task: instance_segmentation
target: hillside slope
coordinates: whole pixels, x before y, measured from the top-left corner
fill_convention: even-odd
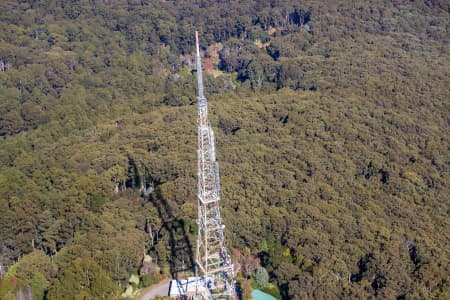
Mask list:
[[[445,2],[382,1],[355,5],[344,1],[303,1],[162,1],[0,1],[0,115],[0,299],[15,299],[15,294],[34,295],[35,299],[61,299],[62,295],[70,297],[117,298],[131,274],[139,271],[144,251],[156,259],[162,273],[168,275],[192,266],[196,231],[196,102],[195,72],[192,65],[193,31],[200,30],[204,58],[210,60],[216,76],[207,73],[205,86],[221,169],[223,214],[228,245],[235,250],[236,263],[240,265],[239,281],[245,297],[249,284],[256,284],[254,269],[260,264],[269,272],[272,293],[284,299],[440,299],[450,298],[449,278],[449,126],[449,5]],[[155,189],[148,197],[140,197],[140,188],[151,183]]]

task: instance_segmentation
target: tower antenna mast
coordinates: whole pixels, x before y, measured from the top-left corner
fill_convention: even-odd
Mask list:
[[[208,119],[207,100],[204,95],[202,69],[200,54],[198,33],[196,30],[196,57],[198,89],[198,207],[198,232],[196,254],[196,273],[200,272],[204,279],[196,282],[205,286],[200,290],[207,291],[203,296],[208,299],[235,299],[234,272],[230,254],[225,244],[224,229],[225,227],[222,221],[219,204],[220,196],[220,186],[219,167],[216,156],[213,131]]]

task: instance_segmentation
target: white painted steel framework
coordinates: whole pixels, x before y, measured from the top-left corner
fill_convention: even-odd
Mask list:
[[[216,158],[214,139],[214,135],[208,119],[207,102],[203,92],[202,63],[201,65],[198,36],[196,31],[196,56],[198,88],[198,222],[198,231],[196,255],[196,274],[199,270],[201,275],[206,279],[202,282],[206,285],[206,289],[198,289],[199,293],[206,299],[235,299],[234,272],[229,251],[225,245],[224,228],[221,217],[219,204],[220,196],[220,188],[219,167]],[[207,293],[201,293],[200,290],[207,290]]]

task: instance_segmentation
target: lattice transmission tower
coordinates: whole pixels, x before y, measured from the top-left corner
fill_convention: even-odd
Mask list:
[[[225,244],[224,227],[221,216],[219,203],[220,197],[220,187],[219,168],[216,156],[213,131],[208,119],[207,102],[203,92],[202,64],[201,63],[199,47],[198,32],[196,32],[196,56],[198,88],[198,222],[198,232],[196,254],[196,273],[201,272],[195,276],[201,275],[204,280],[198,280],[198,285],[202,285],[197,290],[204,298],[211,299],[235,299],[234,272],[230,254]]]

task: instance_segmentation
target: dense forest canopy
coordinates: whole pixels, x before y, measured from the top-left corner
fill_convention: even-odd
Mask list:
[[[0,1],[0,245],[0,299],[54,299],[117,299],[128,283],[131,274],[139,274],[145,285],[193,266],[196,232],[196,88],[194,62],[194,30],[199,30],[205,69],[205,93],[209,100],[210,117],[217,138],[217,153],[221,169],[223,214],[228,244],[239,268],[238,281],[245,299],[251,284],[283,299],[449,299],[450,293],[449,113],[450,86],[449,7],[448,1],[262,1],[38,0],[4,0]],[[144,253],[152,257],[154,264],[143,264]]]

